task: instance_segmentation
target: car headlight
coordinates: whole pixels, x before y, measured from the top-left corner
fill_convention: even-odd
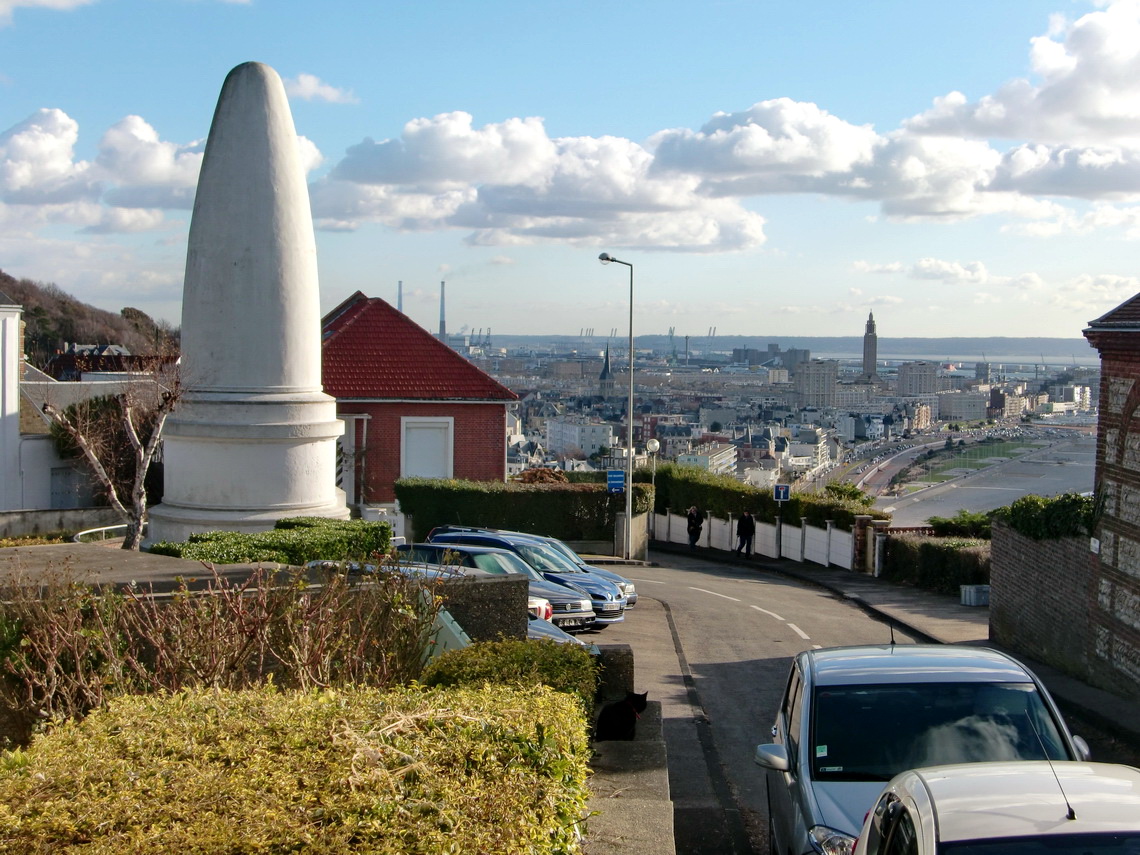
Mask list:
[[[635,587],[634,583],[630,582],[625,584],[625,588],[624,588],[626,595],[635,593]]]
[[[823,855],[852,855],[853,849],[856,839],[850,835],[825,826],[814,826],[809,831],[809,837],[814,849]]]

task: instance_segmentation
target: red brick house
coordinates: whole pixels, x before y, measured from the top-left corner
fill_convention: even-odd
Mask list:
[[[387,505],[395,502],[394,481],[405,476],[441,477],[480,480],[506,480],[506,432],[508,408],[518,402],[517,396],[386,302],[357,292],[324,317],[322,333],[323,384],[325,392],[337,399],[337,415],[346,422],[339,479],[350,505]]]

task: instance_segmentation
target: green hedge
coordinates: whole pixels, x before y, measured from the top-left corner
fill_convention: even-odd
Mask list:
[[[737,518],[746,510],[752,510],[758,522],[774,523],[778,512],[784,521],[798,524],[801,517],[806,518],[809,525],[822,528],[831,519],[839,529],[852,530],[857,515],[868,515],[876,519],[889,519],[890,515],[875,509],[856,499],[843,499],[823,494],[793,492],[789,501],[776,503],[771,489],[753,487],[727,475],[716,475],[701,469],[673,464],[658,465],[655,479],[656,489],[655,505],[657,513],[665,513],[666,509],[682,514],[690,507],[695,505],[709,515],[723,519]],[[635,480],[651,480],[651,471],[637,470]]]
[[[959,594],[959,585],[990,584],[990,543],[984,540],[960,538],[943,538],[908,535],[889,537],[882,576],[890,581],[912,584],[936,592]]]
[[[566,540],[606,540],[613,536],[615,519],[625,513],[624,494],[607,494],[604,484],[605,473],[571,473],[591,480],[564,484],[530,484],[414,478],[397,480],[395,490],[402,511],[413,518],[417,538],[423,536],[435,526],[445,524],[474,525],[526,531],[537,531]],[[652,504],[657,513],[681,513],[694,504],[711,516],[737,519],[744,510],[753,510],[758,521],[773,523],[780,508],[769,489],[755,488],[727,475],[716,475],[695,467],[660,464],[654,476],[651,468],[634,471],[634,514],[646,513]],[[865,500],[840,498],[824,493],[794,493],[782,506],[783,519],[798,524],[802,516],[811,525],[823,528],[829,519],[843,530],[852,530],[857,514],[879,519],[889,519],[891,515],[867,506]]]
[[[1006,522],[1016,531],[1025,536],[1038,540],[1092,535],[1099,512],[1099,504],[1094,497],[1071,493],[1065,493],[1049,498],[1033,495],[1024,496],[995,512],[996,517]]]
[[[448,687],[483,684],[489,682],[523,686],[546,685],[558,691],[567,692],[577,697],[588,714],[592,713],[598,678],[596,662],[586,648],[575,644],[559,643],[549,639],[533,640],[527,639],[475,643],[464,648],[446,651],[434,660],[425,669],[420,681],[427,687]]]
[[[5,753],[0,764],[0,846],[7,855],[80,852],[90,855],[169,853],[278,853],[406,855],[414,853],[576,853],[589,795],[587,726],[582,709],[571,697],[544,687],[516,688],[496,686],[477,689],[356,689],[299,694],[268,689],[244,691],[198,691],[120,698],[78,723],[63,724],[24,751]]]
[[[386,553],[390,547],[391,529],[389,523],[357,520],[337,520],[313,517],[298,517],[279,520],[273,530],[253,533],[217,531],[191,535],[186,542],[159,542],[150,547],[152,553],[221,564],[271,562],[299,566],[313,560],[363,560],[375,553]]]
[[[611,494],[600,484],[529,484],[442,479],[406,478],[395,482],[395,492],[402,511],[413,518],[416,536],[422,538],[435,526],[446,524],[474,525],[524,531],[536,531],[565,540],[609,540],[613,535],[615,520],[625,512],[625,494]],[[645,484],[635,484],[633,498],[634,514],[646,513],[650,506],[651,489]]]

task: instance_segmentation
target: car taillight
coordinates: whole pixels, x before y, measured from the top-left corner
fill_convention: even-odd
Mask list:
[[[546,601],[542,617],[546,620],[550,620],[553,614],[553,608],[549,601]]]

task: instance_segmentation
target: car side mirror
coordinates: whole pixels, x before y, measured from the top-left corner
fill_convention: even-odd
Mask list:
[[[761,767],[781,772],[789,770],[789,762],[786,747],[780,744],[762,744],[755,747],[754,762]]]

